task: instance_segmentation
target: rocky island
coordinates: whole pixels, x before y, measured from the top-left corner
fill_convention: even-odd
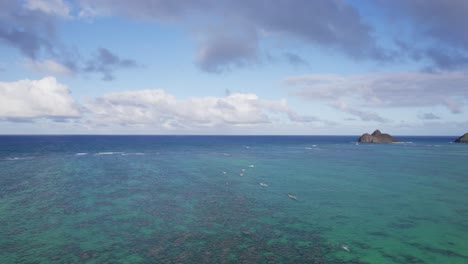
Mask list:
[[[363,143],[385,143],[400,142],[389,134],[381,133],[380,130],[375,130],[372,134],[364,133],[358,140],[358,142]]]
[[[468,133],[465,133],[464,135],[458,138],[453,142],[457,143],[468,143]]]

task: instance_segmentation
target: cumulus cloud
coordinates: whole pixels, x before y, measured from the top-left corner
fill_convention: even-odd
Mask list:
[[[76,118],[80,116],[79,108],[71,96],[68,88],[64,85],[57,82],[55,78],[51,77],[47,77],[39,80],[23,80],[12,82],[0,82],[0,118],[6,120],[30,120],[38,118],[44,118],[60,120],[70,118]]]
[[[194,126],[213,126],[226,124],[239,125],[266,123],[270,122],[267,112],[276,109],[286,108],[285,102],[261,100],[255,94],[242,94],[236,93],[221,98],[213,97],[191,98],[182,100],[175,97],[162,90],[141,90],[106,94],[87,103],[86,108],[95,115],[98,120],[107,123],[115,123],[124,125],[141,124],[153,124],[161,126],[163,128],[188,128]]]
[[[161,129],[178,130],[199,128],[251,126],[274,123],[285,117],[294,122],[322,122],[314,117],[303,117],[297,114],[289,108],[285,100],[273,100],[261,99],[257,95],[248,93],[234,93],[221,97],[196,97],[184,99],[179,99],[163,90],[158,89],[144,90],[122,92],[106,94],[100,97],[91,100],[84,105],[94,124],[116,124],[124,126],[147,126]]]
[[[430,73],[426,72],[407,72],[379,73],[363,75],[339,76],[341,75],[311,75],[291,77],[286,80],[286,84],[292,87],[294,94],[308,100],[323,100],[331,102],[340,101],[346,102],[350,105],[369,108],[414,107],[420,107],[443,106],[449,109],[453,113],[460,113],[468,98],[468,89],[465,88],[468,81],[468,73],[464,71],[453,71],[449,72]]]
[[[75,125],[79,125],[93,129],[100,127],[137,127],[152,130],[190,131],[194,129],[241,128],[291,123],[300,124],[312,123],[321,124],[329,124],[328,122],[312,116],[301,115],[292,110],[284,99],[278,100],[263,99],[252,93],[233,93],[220,97],[209,96],[203,97],[179,98],[161,89],[138,90],[110,93],[90,99],[82,104],[76,102],[73,98],[68,87],[60,83],[53,76],[37,80],[21,80],[13,82],[0,82],[0,121],[23,123],[34,122],[38,119],[44,119],[54,122],[65,122],[73,118]]]

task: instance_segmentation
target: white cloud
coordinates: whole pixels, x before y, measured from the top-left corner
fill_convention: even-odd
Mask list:
[[[356,108],[350,106],[344,102],[340,101],[330,103],[330,106],[347,113],[358,117],[363,121],[374,121],[382,123],[386,123],[391,121],[387,119],[382,117],[378,114],[372,111],[363,111]]]
[[[70,8],[67,3],[62,0],[28,0],[25,2],[25,6],[27,9],[34,10],[38,10],[43,12],[47,14],[60,16],[65,18],[69,18],[70,16]]]
[[[48,77],[38,80],[21,80],[13,82],[0,82],[0,118],[5,119],[9,119],[24,120],[38,118],[55,118],[59,119],[64,118],[75,118],[81,116],[78,108],[70,94],[69,90],[65,85],[58,83],[54,77]]]
[[[55,74],[62,75],[72,75],[74,71],[67,66],[61,63],[54,60],[45,60],[41,61],[33,60],[30,59],[26,61],[25,66],[30,69],[38,72],[57,75]]]
[[[311,117],[305,118],[294,113],[288,106],[286,100],[271,100],[261,99],[257,95],[248,93],[235,93],[222,97],[196,97],[185,99],[179,99],[163,90],[155,89],[111,93],[91,100],[84,105],[91,117],[91,123],[100,124],[114,124],[152,127],[173,130],[182,129],[227,127],[252,126],[277,122],[286,118],[294,122],[308,122],[315,121],[320,122],[320,120]],[[295,120],[290,118],[295,116]]]
[[[420,72],[409,72],[381,73],[362,75],[341,76],[339,75],[310,75],[291,77],[285,81],[289,86],[293,87],[295,95],[308,100],[326,101],[336,104],[336,102],[346,102],[349,106],[340,110],[348,110],[351,108],[367,108],[371,109],[386,108],[406,108],[425,107],[444,106],[453,113],[460,113],[468,98],[468,72],[464,71],[454,71],[450,72],[440,72],[436,73]]]
[[[104,127],[112,130],[120,128],[142,131],[205,131],[212,133],[219,130],[228,131],[234,129],[238,131],[248,131],[258,128],[283,126],[289,124],[303,125],[313,123],[311,126],[329,124],[328,122],[312,116],[302,116],[291,110],[284,99],[277,100],[263,99],[252,93],[234,93],[221,97],[208,96],[204,97],[179,98],[161,89],[136,90],[110,93],[90,99],[82,104],[78,104],[72,97],[68,88],[53,77],[47,77],[39,80],[21,80],[13,82],[0,82],[0,121],[21,122],[35,122],[39,119],[45,119],[42,123],[59,122],[69,119],[75,119],[74,124],[79,128],[86,128],[97,131]]]

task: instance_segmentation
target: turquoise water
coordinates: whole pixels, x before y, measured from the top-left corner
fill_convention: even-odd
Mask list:
[[[356,137],[216,137],[164,136],[0,136],[0,263],[395,263],[468,263],[468,144],[451,144],[451,137],[414,137],[402,138],[406,143],[377,145],[355,143]]]

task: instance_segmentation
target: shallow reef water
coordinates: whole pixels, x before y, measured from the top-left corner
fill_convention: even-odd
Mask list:
[[[355,144],[356,137],[340,136],[0,136],[0,263],[396,263],[468,263],[468,145],[452,144],[450,137],[406,137],[403,144]]]

